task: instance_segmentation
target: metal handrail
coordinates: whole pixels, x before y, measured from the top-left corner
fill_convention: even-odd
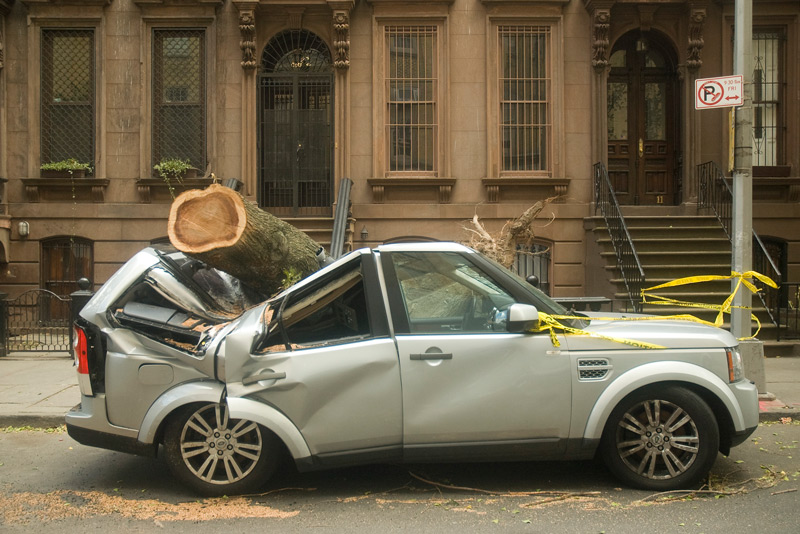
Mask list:
[[[345,177],[340,180],[339,190],[332,231],[330,256],[334,259],[338,259],[343,254],[350,208],[350,193],[353,183],[351,179]]]
[[[628,293],[633,310],[637,312],[641,312],[641,293],[646,279],[645,274],[618,203],[617,199],[610,181],[606,167],[603,163],[596,163],[594,167],[595,207],[600,209],[609,232],[619,268]]]
[[[709,208],[713,210],[728,238],[733,243],[732,229],[733,193],[723,173],[713,161],[698,165],[698,208]],[[759,272],[772,278],[780,288],[782,275],[780,271],[755,230],[753,228],[753,267]],[[754,279],[755,285],[761,290],[757,293],[773,324],[780,329],[779,322],[776,318],[780,305],[778,297],[779,289],[772,288]],[[767,302],[776,302],[776,309],[772,310]]]

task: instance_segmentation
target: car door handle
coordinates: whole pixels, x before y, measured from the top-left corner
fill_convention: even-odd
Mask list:
[[[419,353],[417,354],[410,354],[410,360],[449,360],[453,358],[453,353]]]
[[[262,381],[267,380],[275,380],[282,379],[286,378],[286,372],[276,372],[268,370],[252,375],[251,375],[242,379],[242,384],[246,386]]]

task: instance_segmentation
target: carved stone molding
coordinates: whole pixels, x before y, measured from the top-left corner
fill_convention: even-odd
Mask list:
[[[305,7],[288,7],[286,9],[288,16],[288,24],[290,28],[295,29],[302,29],[302,25],[303,15],[306,9]]]
[[[689,30],[687,60],[686,63],[689,69],[699,69],[702,65],[702,61],[700,53],[704,45],[703,28],[707,13],[705,8],[694,8],[690,10]]]
[[[563,202],[563,199],[566,195],[570,181],[569,178],[510,177],[508,178],[486,178],[481,181],[486,189],[488,203],[498,203],[501,199],[501,192],[507,190],[510,196],[516,199],[520,198],[518,193],[523,190],[530,193],[535,191],[536,195],[541,195],[561,197],[555,202]]]
[[[349,11],[341,10],[337,10],[333,12],[334,46],[334,68],[343,70],[348,69],[350,65],[349,50],[350,52],[350,36],[349,32],[350,26],[350,22]]]
[[[379,204],[386,202],[386,190],[391,188],[404,189],[415,189],[417,190],[427,188],[437,190],[437,199],[440,204],[450,204],[452,188],[456,181],[454,178],[377,178],[366,180],[371,187],[374,203]]]
[[[256,52],[256,34],[255,15],[254,10],[247,10],[239,11],[239,27],[241,35],[240,46],[242,53],[242,58],[241,65],[243,69],[248,70],[255,69],[257,65]]]
[[[255,0],[239,1],[234,0],[233,2],[239,13],[240,45],[242,52],[242,58],[241,65],[244,70],[252,70],[256,68],[258,63],[256,56],[256,34],[255,11],[259,2]]]
[[[597,70],[602,70],[608,67],[609,62],[608,56],[610,21],[611,16],[610,9],[595,9],[593,15],[593,31],[592,54],[592,66]]]
[[[104,192],[110,181],[109,179],[88,178],[84,179],[42,178],[22,178],[28,202],[36,203],[45,200],[63,201],[68,200],[82,200],[87,197],[93,202],[100,203],[104,201]]]

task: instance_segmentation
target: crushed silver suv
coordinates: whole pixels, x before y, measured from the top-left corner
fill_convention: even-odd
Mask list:
[[[631,486],[660,491],[695,486],[707,475],[719,451],[725,454],[755,431],[758,421],[757,390],[745,377],[735,338],[729,332],[692,322],[660,319],[634,320],[624,314],[590,313],[560,320],[570,331],[543,328],[545,318],[568,313],[564,308],[510,272],[465,246],[449,243],[405,243],[354,251],[265,302],[233,278],[169,248],[147,248],[131,259],[90,299],[75,326],[75,358],[83,401],[65,417],[70,436],[85,445],[154,456],[160,445],[174,474],[199,493],[214,495],[252,492],[272,475],[280,459],[289,457],[300,471],[364,463],[589,459],[599,454],[613,474]]]

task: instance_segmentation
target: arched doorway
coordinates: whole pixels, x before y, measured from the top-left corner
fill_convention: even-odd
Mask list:
[[[277,216],[327,216],[331,214],[333,178],[333,74],[331,55],[328,47],[320,37],[306,30],[286,30],[273,37],[265,47],[262,55],[259,78],[259,204]]]
[[[678,204],[680,200],[679,154],[680,150],[679,127],[679,98],[676,54],[665,37],[654,31],[643,32],[636,30],[623,35],[614,46],[609,61],[611,68],[607,83],[608,147],[608,171],[620,204],[638,205]]]

